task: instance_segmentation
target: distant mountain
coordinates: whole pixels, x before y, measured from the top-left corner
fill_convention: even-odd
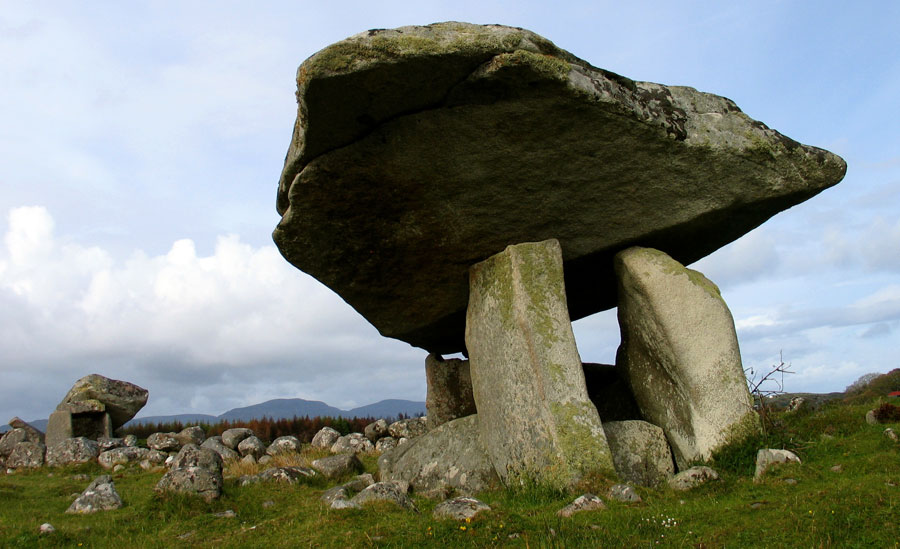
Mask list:
[[[296,398],[294,399],[276,399],[245,407],[231,409],[218,416],[202,414],[183,414],[163,416],[149,416],[136,418],[128,422],[125,426],[153,423],[166,423],[179,422],[183,424],[198,423],[215,423],[222,420],[237,421],[247,421],[266,417],[276,419],[290,419],[294,417],[311,417],[321,416],[353,418],[354,417],[395,418],[402,414],[408,416],[426,415],[426,408],[424,402],[395,399],[389,399],[348,410],[341,410],[320,401],[312,401]],[[40,431],[46,431],[47,419],[28,422]],[[0,427],[0,434],[10,428],[5,425]]]

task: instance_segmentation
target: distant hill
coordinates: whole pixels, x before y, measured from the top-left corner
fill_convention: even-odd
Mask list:
[[[267,417],[277,419],[287,419],[307,416],[311,417],[321,416],[353,418],[358,417],[394,418],[402,414],[409,416],[426,415],[425,402],[394,399],[389,399],[348,410],[341,410],[320,401],[312,401],[297,398],[293,399],[276,399],[245,407],[231,409],[218,416],[202,414],[184,414],[161,416],[148,416],[132,419],[125,426],[153,423],[164,423],[179,422],[183,424],[196,423],[215,423],[221,420],[245,421]],[[28,422],[40,431],[46,431],[47,419]],[[0,427],[0,433],[10,430],[8,426],[4,425]]]

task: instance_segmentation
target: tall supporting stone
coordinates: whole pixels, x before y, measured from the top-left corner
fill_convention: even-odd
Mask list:
[[[633,247],[621,252],[615,258],[619,300],[618,315],[623,339],[617,357],[617,365],[625,369],[635,398],[645,419],[663,429],[670,444],[678,467],[683,470],[691,461],[708,458],[716,449],[729,442],[748,436],[759,429],[759,422],[747,387],[732,317],[716,286],[699,272],[688,269],[664,253],[653,249]]]
[[[427,426],[429,431],[441,425],[455,419],[475,414],[476,408],[472,392],[472,386],[469,361],[458,359],[444,359],[439,355],[431,353],[426,359],[427,399],[426,404],[428,421]]]
[[[615,469],[598,413],[588,397],[581,361],[576,346],[567,307],[563,276],[561,247],[556,239],[541,242],[517,244],[471,267],[469,272],[470,290],[466,322],[466,337],[475,402],[478,410],[480,438],[500,478],[508,484],[529,480],[547,485],[567,486],[593,470],[614,477]]]

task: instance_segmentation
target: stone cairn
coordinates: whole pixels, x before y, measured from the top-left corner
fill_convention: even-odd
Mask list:
[[[568,487],[591,472],[656,486],[726,444],[760,428],[745,382],[733,319],[714,282],[685,267],[755,228],[774,215],[841,181],[847,166],[837,155],[797,142],[748,117],[730,100],[689,88],[634,81],[593,66],[530,31],[505,26],[440,23],[427,26],[368,31],[329,46],[303,62],[297,73],[298,115],[278,190],[277,209],[282,218],[272,236],[286,259],[338,293],[383,334],[426,350],[428,433],[381,455],[381,477],[409,483],[419,491],[476,491],[489,484],[532,481]],[[615,365],[583,364],[576,346],[570,321],[617,305],[622,340]],[[444,359],[444,355],[460,352],[469,359]]]

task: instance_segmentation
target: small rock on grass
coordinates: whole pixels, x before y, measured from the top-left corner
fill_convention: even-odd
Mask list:
[[[643,501],[640,495],[636,492],[634,488],[626,484],[616,484],[610,488],[608,495],[609,498],[618,501],[628,503],[639,503]]]
[[[388,501],[394,503],[400,507],[411,511],[418,512],[418,510],[413,502],[407,494],[408,488],[408,484],[404,485],[396,482],[386,481],[388,482],[379,482],[367,487],[349,501],[358,505],[376,501]],[[331,507],[334,508],[334,502]]]
[[[760,449],[757,454],[756,464],[756,468],[753,480],[758,482],[767,470],[773,465],[792,462],[800,463],[801,461],[797,455],[790,451],[782,449]]]
[[[115,489],[114,483],[109,475],[101,475],[94,480],[75,500],[65,512],[69,514],[84,514],[93,513],[99,511],[107,511],[121,508],[123,505],[121,498]]]
[[[492,510],[489,506],[477,499],[470,497],[457,497],[445,501],[436,506],[433,512],[433,518],[439,520],[443,519],[464,520],[471,520],[480,512]]]
[[[671,488],[676,491],[687,491],[712,480],[718,480],[719,477],[716,471],[706,466],[696,466],[688,469],[677,474],[672,478],[668,482]]]
[[[54,532],[55,528],[52,524],[48,523],[44,523],[39,526],[39,533],[44,534],[49,534]]]
[[[601,498],[589,493],[578,497],[570,504],[557,512],[558,516],[567,518],[579,512],[598,510],[607,509]]]
[[[896,442],[900,441],[900,436],[891,428],[886,428],[884,432],[884,435],[894,442]]]

